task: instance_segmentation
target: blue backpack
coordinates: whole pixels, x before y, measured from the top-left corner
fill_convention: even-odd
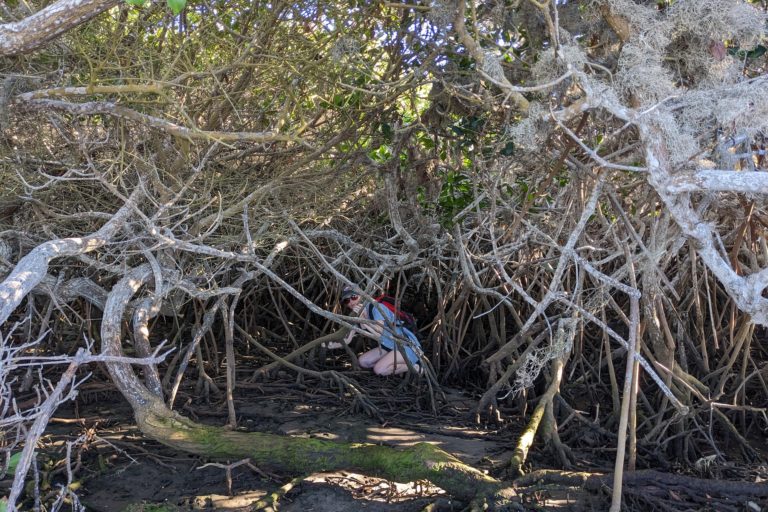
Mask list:
[[[418,331],[417,321],[415,317],[411,314],[401,310],[396,306],[397,302],[395,298],[385,295],[381,295],[373,298],[380,304],[381,304],[392,312],[395,316],[398,325],[404,327],[416,335]],[[368,305],[369,309],[368,314],[369,318],[373,318],[373,308],[375,306],[371,303]]]

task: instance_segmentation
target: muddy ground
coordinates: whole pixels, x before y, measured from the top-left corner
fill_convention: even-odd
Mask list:
[[[53,489],[64,477],[64,440],[84,435],[87,442],[73,450],[74,479],[81,485],[76,493],[88,511],[103,512],[175,510],[249,511],[258,509],[272,493],[281,493],[276,511],[341,511],[408,512],[422,510],[430,504],[437,510],[460,510],[463,504],[452,502],[438,489],[424,483],[390,482],[351,473],[314,474],[293,480],[291,475],[273,475],[243,463],[231,470],[231,483],[223,464],[240,461],[210,461],[171,450],[143,436],[134,426],[129,405],[107,385],[92,381],[84,386],[76,403],[58,410],[42,449],[41,462],[44,485]],[[497,475],[510,455],[523,424],[512,419],[498,425],[477,425],[473,419],[475,400],[464,392],[446,389],[446,397],[432,406],[421,391],[399,377],[386,379],[361,377],[379,411],[374,417],[356,410],[354,402],[330,386],[298,382],[288,376],[268,383],[243,383],[235,393],[239,429],[358,442],[378,443],[394,446],[406,446],[421,442],[434,443],[474,466]],[[605,510],[607,497],[576,492],[548,492],[544,490],[527,497],[532,505],[559,511]],[[188,390],[177,399],[178,411],[206,424],[225,425],[227,417],[223,401],[213,393],[208,400],[195,397],[194,390]],[[542,454],[536,464],[544,463],[547,456]]]
[[[129,406],[105,379],[93,378],[84,384],[76,401],[58,410],[38,448],[38,473],[42,510],[49,510],[58,488],[67,483],[66,445],[74,439],[70,466],[77,497],[89,512],[171,512],[196,510],[247,511],[337,511],[412,512],[425,510],[448,511],[462,510],[465,504],[452,501],[439,489],[422,482],[390,482],[358,474],[339,472],[299,476],[271,474],[244,461],[213,461],[174,451],[144,437],[135,426]],[[240,379],[235,395],[238,429],[352,442],[381,443],[395,448],[428,441],[497,478],[503,478],[505,466],[524,426],[521,419],[502,409],[500,422],[476,424],[477,395],[444,387],[445,396],[433,402],[424,382],[401,377],[379,378],[363,372],[352,375],[376,411],[364,411],[350,394],[333,383],[298,379],[284,372],[265,382]],[[736,462],[699,469],[662,467],[661,460],[652,454],[644,457],[648,467],[665,470],[650,481],[641,481],[625,488],[625,503],[631,511],[653,510],[732,512],[768,512],[768,491],[746,496],[728,489],[744,481],[759,486],[768,481],[768,466],[762,462],[748,464]],[[516,488],[527,509],[563,512],[607,511],[610,489],[604,484],[587,492],[578,484],[549,482]],[[573,470],[610,474],[615,451],[611,441],[601,441],[573,420],[560,425],[572,450]],[[200,423],[223,426],[227,423],[227,409],[222,396],[193,389],[182,389],[174,409]],[[535,442],[526,470],[559,469],[551,453]],[[692,486],[674,478],[679,471],[698,479]],[[10,479],[0,480],[0,495],[9,489]],[[20,510],[33,510],[34,502],[28,498]],[[60,510],[83,510],[70,505]]]

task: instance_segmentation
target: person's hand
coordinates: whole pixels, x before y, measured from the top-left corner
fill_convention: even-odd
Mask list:
[[[324,345],[328,349],[337,349],[342,348],[350,343],[354,337],[356,333],[354,331],[350,331],[346,336],[343,341],[343,343],[337,342],[329,342]]]

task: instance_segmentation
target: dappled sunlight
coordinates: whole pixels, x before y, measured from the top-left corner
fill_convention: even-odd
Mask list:
[[[432,498],[445,495],[444,490],[425,481],[413,482],[396,482],[351,472],[337,473],[339,472],[325,473],[316,473],[303,480],[307,482],[320,484],[325,483],[340,487],[348,492],[357,499],[395,503],[408,501],[427,497]]]
[[[384,443],[392,445],[409,446],[425,441],[425,436],[411,431],[393,427],[368,427],[366,440],[375,443]]]
[[[197,495],[190,498],[190,504],[193,510],[197,510],[212,509],[218,511],[225,512],[229,511],[234,512],[239,512],[249,507],[254,503],[263,498],[267,495],[267,491],[261,490],[257,491],[252,491],[240,492],[233,496],[229,496],[224,494],[218,494],[214,493]]]
[[[33,274],[31,271],[22,271],[15,274],[13,278],[5,281],[0,286],[0,300],[5,301],[19,302],[23,299],[23,295],[25,292],[23,285]]]
[[[136,290],[140,288],[144,283],[142,280],[138,279],[131,278],[130,280],[129,278],[126,284],[129,287],[133,290]]]

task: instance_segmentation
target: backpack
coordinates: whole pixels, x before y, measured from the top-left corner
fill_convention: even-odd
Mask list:
[[[414,335],[418,335],[417,319],[411,314],[397,308],[395,298],[385,295],[381,295],[373,298],[379,303],[391,311],[395,316],[398,325],[404,327],[413,333]],[[374,304],[370,303],[368,304],[369,309],[368,314],[369,318],[372,318]]]

